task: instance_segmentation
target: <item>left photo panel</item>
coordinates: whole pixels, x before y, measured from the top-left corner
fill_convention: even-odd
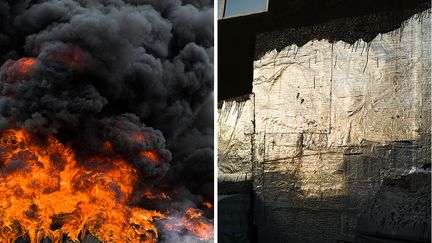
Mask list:
[[[19,242],[23,243],[58,242],[214,242],[214,93],[214,39],[213,0],[0,0],[0,242]]]

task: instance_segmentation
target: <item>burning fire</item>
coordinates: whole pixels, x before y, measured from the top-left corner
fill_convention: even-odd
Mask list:
[[[186,228],[190,231],[199,236],[200,239],[207,240],[211,239],[213,235],[213,227],[211,224],[207,224],[201,221],[203,214],[196,209],[192,208],[189,208],[186,212],[186,217],[184,217],[183,222]]]
[[[19,237],[28,237],[31,242],[39,242],[44,238],[49,238],[56,242],[61,242],[63,235],[67,235],[71,240],[76,241],[81,239],[89,232],[103,242],[157,242],[159,235],[158,230],[154,223],[160,220],[166,222],[165,228],[175,230],[185,230],[194,234],[198,239],[207,240],[213,237],[213,226],[204,220],[202,212],[194,208],[188,209],[180,219],[176,219],[171,212],[161,212],[154,210],[147,210],[138,206],[136,201],[131,199],[138,183],[139,172],[119,156],[112,156],[108,157],[96,156],[92,158],[78,159],[70,146],[64,145],[51,135],[44,139],[38,136],[23,130],[3,130],[0,135],[0,242],[12,242]],[[139,200],[172,200],[169,196],[163,193],[157,195],[147,191]],[[156,162],[158,158],[154,150],[145,155]],[[110,142],[105,142],[104,147],[111,149]]]
[[[188,208],[182,217],[176,217],[168,216],[168,221],[164,225],[165,228],[171,231],[176,231],[178,232],[187,231],[191,232],[196,235],[199,239],[204,240],[209,240],[213,238],[213,225],[202,221],[203,213],[197,209],[193,208]]]
[[[156,151],[150,150],[152,151],[141,151],[140,153],[140,157],[143,158],[145,157],[151,160],[155,166],[160,165],[161,163],[159,156],[158,156]]]
[[[61,242],[65,235],[73,241],[80,241],[89,233],[103,242],[156,242],[162,238],[161,232],[168,234],[174,232],[180,235],[190,235],[200,240],[211,240],[213,236],[213,223],[203,213],[212,208],[212,204],[205,200],[199,208],[178,209],[181,194],[170,185],[160,185],[159,189],[142,188],[143,171],[128,160],[138,157],[157,169],[166,168],[165,160],[166,156],[161,151],[150,146],[130,147],[131,158],[116,150],[119,145],[106,138],[100,146],[102,153],[91,157],[81,157],[72,149],[72,145],[60,143],[54,135],[44,136],[24,130],[10,129],[0,131],[0,242],[12,242],[20,237],[27,238],[33,243],[39,242],[46,237],[55,242]],[[9,60],[0,67],[0,83],[11,87],[5,95],[12,99],[17,96],[13,88],[23,83],[28,84],[32,77],[43,74],[35,72],[48,65],[55,64],[56,68],[68,67],[68,71],[84,71],[85,55],[78,45],[71,44],[62,49],[58,49],[46,56],[26,57],[16,60]],[[144,134],[138,129],[127,133],[127,140],[132,145],[143,144],[151,138],[151,134]],[[147,210],[143,205],[151,205]]]
[[[210,202],[206,201],[202,201],[204,202],[202,203],[205,207],[210,208],[214,207],[213,206]]]

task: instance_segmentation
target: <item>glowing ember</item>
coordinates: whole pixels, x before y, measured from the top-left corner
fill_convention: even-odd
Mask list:
[[[202,203],[205,207],[210,209],[211,208],[214,206],[209,202],[207,201],[203,201],[203,203]]]

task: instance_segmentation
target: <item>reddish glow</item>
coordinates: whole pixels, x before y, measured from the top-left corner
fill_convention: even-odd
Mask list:
[[[106,152],[111,152],[112,150],[112,144],[107,140],[105,141],[104,142],[103,147]]]
[[[63,64],[76,69],[80,71],[84,68],[85,64],[83,55],[79,48],[75,45],[60,51],[51,54],[50,59],[60,64]]]
[[[135,132],[133,132],[130,134],[130,138],[134,141],[144,141],[145,139],[145,138],[144,134]]]
[[[36,59],[34,58],[30,58],[23,58],[19,59],[16,63],[17,67],[17,71],[19,74],[20,75],[28,75],[34,68],[36,64]]]
[[[36,58],[28,57],[13,61],[7,61],[1,68],[1,70],[5,76],[5,81],[11,83],[15,82],[18,80],[24,80],[29,79],[35,70],[36,70],[37,60]]]
[[[155,150],[151,150],[149,151],[141,151],[139,155],[140,155],[141,158],[147,158],[154,162],[154,165],[160,165],[161,163],[160,157],[159,156]]]

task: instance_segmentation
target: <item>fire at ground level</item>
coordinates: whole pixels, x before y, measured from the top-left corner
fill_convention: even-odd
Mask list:
[[[0,238],[2,242],[29,242],[34,243],[44,241],[51,242],[79,241],[90,242],[98,238],[102,242],[119,242],[123,241],[142,242],[173,241],[176,236],[180,239],[186,237],[195,242],[207,241],[213,239],[213,223],[207,217],[212,218],[212,204],[204,200],[196,209],[191,201],[189,205],[181,201],[184,193],[179,189],[166,185],[147,187],[140,184],[140,171],[125,161],[123,157],[114,153],[111,146],[105,147],[110,150],[94,157],[80,158],[70,146],[65,146],[53,136],[40,136],[21,130],[2,130],[0,142],[1,167],[0,178],[0,216]],[[158,159],[153,154],[149,159]]]
[[[210,241],[213,236],[213,210],[211,206],[213,182],[213,121],[212,117],[213,60],[212,4],[207,1],[149,1],[87,1],[72,0],[68,1],[0,1],[0,234],[0,242],[11,242],[22,239],[35,243],[48,238],[55,242],[62,242],[65,236],[76,243],[90,234],[103,242],[143,242]],[[198,16],[199,21],[190,21],[188,16]]]

